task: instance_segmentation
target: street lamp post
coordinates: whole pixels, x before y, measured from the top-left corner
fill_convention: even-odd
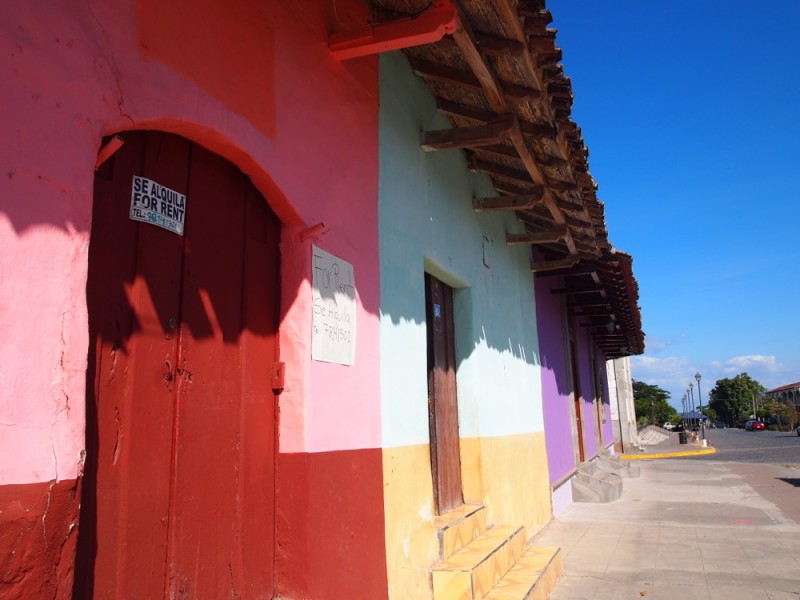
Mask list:
[[[703,406],[702,401],[701,389],[700,387],[701,375],[698,371],[694,377],[697,382],[698,392],[698,397],[700,409],[701,417],[701,436],[703,440],[705,440],[704,427],[704,423],[702,415]]]
[[[686,416],[687,411],[686,402],[687,399],[686,394],[684,394],[681,401],[682,401],[683,412],[682,415],[682,423],[685,429],[686,425],[686,420],[687,414]]]
[[[689,392],[691,400],[691,408],[692,412],[696,411],[695,410],[695,405],[693,393],[693,389],[694,385],[690,381],[689,386]]]

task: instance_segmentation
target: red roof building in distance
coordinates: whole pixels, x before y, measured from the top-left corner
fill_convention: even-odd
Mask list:
[[[766,391],[764,395],[769,398],[775,399],[789,404],[793,404],[796,408],[800,407],[800,382],[796,382],[794,383],[788,384]]]

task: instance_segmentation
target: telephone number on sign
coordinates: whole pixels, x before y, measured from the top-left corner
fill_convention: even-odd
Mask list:
[[[341,342],[350,342],[352,334],[350,330],[336,327],[331,325],[323,324],[322,329],[322,334],[331,340]]]

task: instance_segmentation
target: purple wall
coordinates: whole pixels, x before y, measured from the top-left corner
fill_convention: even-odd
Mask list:
[[[534,284],[536,303],[536,312],[542,370],[542,387],[544,422],[549,472],[551,484],[559,480],[576,467],[572,433],[572,419],[570,414],[569,399],[570,385],[568,379],[569,370],[566,362],[567,354],[565,343],[561,302],[560,296],[551,294],[550,290],[557,282],[556,278],[536,278]]]

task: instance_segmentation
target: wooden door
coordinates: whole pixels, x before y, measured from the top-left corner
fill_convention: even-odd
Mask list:
[[[598,454],[603,447],[602,409],[602,382],[600,373],[597,362],[594,358],[592,358],[593,380],[593,397],[597,428],[597,442]]]
[[[573,388],[574,408],[576,424],[579,462],[585,462],[585,453],[583,435],[583,424],[581,407],[582,401],[579,370],[579,364],[572,330],[570,327],[570,339],[569,343],[570,351],[570,362]]]
[[[83,487],[75,597],[120,598],[168,598],[273,597],[274,517],[275,401],[269,376],[276,354],[279,223],[247,178],[229,163],[180,137],[156,132],[123,134],[124,146],[97,172],[87,290],[91,341],[87,382],[87,457]],[[132,221],[129,216],[133,175],[143,176],[186,197],[184,236],[154,225]]]
[[[461,475],[457,396],[456,389],[456,369],[453,312],[453,293],[451,288],[433,276],[425,274],[426,294],[426,317],[428,341],[428,379],[430,446],[434,493],[437,515],[463,504]]]

